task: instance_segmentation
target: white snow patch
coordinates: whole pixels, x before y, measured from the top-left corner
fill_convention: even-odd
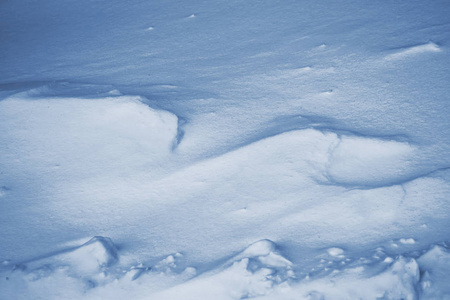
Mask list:
[[[386,56],[385,59],[388,60],[394,60],[401,59],[420,54],[424,53],[435,52],[440,52],[442,51],[438,45],[432,42],[428,42],[428,43],[420,45],[405,48],[395,53]]]
[[[112,265],[118,261],[118,257],[117,250],[111,239],[98,236],[91,239],[91,240],[72,251],[59,255],[56,259],[66,262],[79,272],[86,274],[94,273],[102,269]]]
[[[407,244],[410,245],[415,244],[416,241],[412,238],[402,238],[398,241],[403,244]]]
[[[218,299],[223,300],[234,300],[246,298],[253,298],[261,300],[294,299],[402,299],[410,300],[418,299],[446,299],[450,291],[447,280],[450,268],[450,255],[448,250],[441,246],[435,246],[421,256],[417,260],[401,256],[395,259],[388,257],[383,261],[374,264],[372,260],[360,260],[359,265],[340,264],[336,269],[332,264],[322,270],[326,273],[308,274],[298,282],[290,265],[277,267],[263,264],[258,259],[275,253],[277,246],[269,240],[262,240],[251,245],[239,255],[235,257],[235,261],[223,267],[216,266],[211,270],[193,278],[197,273],[194,267],[186,267],[182,273],[161,274],[142,264],[132,267],[121,275],[112,275],[104,272],[102,268],[86,269],[78,267],[78,271],[86,272],[73,274],[70,269],[53,264],[47,264],[29,271],[23,268],[7,275],[7,280],[0,280],[0,287],[5,296],[18,295],[24,299],[46,295],[46,299],[58,299],[62,293],[70,299],[122,299],[127,296],[137,299],[198,300]],[[109,260],[103,252],[111,245],[107,239],[97,237],[71,253],[77,257],[92,260],[88,256],[92,254],[101,265],[107,265]],[[179,255],[175,254],[167,257],[160,262],[171,266]],[[335,254],[343,254],[340,248],[331,248]],[[82,266],[87,262],[81,261]]]
[[[274,251],[275,251],[275,245],[272,241],[268,240],[262,240],[252,244],[242,252],[242,255],[246,257],[264,256],[269,254]]]
[[[296,277],[291,267],[292,263],[282,256],[276,250],[276,246],[271,240],[262,240],[254,243],[231,260],[225,264],[226,268],[218,272],[214,270],[188,282],[157,294],[154,299],[237,299],[258,297],[270,294],[275,287],[288,287],[291,279]]]
[[[418,259],[421,270],[424,274],[421,280],[422,282],[421,288],[422,292],[421,299],[450,299],[450,287],[449,283],[450,267],[450,251],[444,247],[435,245],[428,251]]]
[[[394,259],[390,257],[386,257],[383,262],[390,264],[391,263],[395,260]]]
[[[328,171],[330,178],[334,181],[340,183],[362,185],[389,182],[407,172],[408,167],[415,152],[413,147],[407,143],[392,141],[386,141],[377,139],[345,136],[342,136],[340,141],[335,148],[330,150],[330,157]]]
[[[327,46],[326,44],[322,44],[318,46],[314,49],[321,50],[323,50],[328,47]]]
[[[336,257],[341,256],[344,252],[344,250],[340,248],[334,247],[327,249],[327,253],[331,256]]]
[[[277,252],[275,243],[269,240],[262,240],[252,244],[242,252],[235,257],[231,261],[233,262],[247,258],[255,258],[264,265],[272,267],[287,267],[292,265],[292,263]]]
[[[30,99],[18,96],[14,96],[0,102],[0,117],[3,121],[2,128],[8,131],[3,142],[16,149],[11,159],[6,162],[11,169],[20,170],[26,167],[30,174],[54,174],[60,178],[63,174],[72,179],[94,175],[117,172],[126,173],[135,173],[144,167],[154,163],[159,164],[162,159],[171,153],[177,135],[178,121],[176,116],[168,112],[153,109],[142,103],[142,98],[125,96],[96,99],[60,98]],[[60,166],[51,173],[47,173],[47,167],[56,165]],[[20,156],[20,161],[13,159]]]
[[[119,90],[115,89],[112,90],[107,93],[112,96],[121,96],[122,94]]]

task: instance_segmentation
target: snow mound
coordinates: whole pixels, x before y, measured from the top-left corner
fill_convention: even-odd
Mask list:
[[[111,239],[106,237],[96,236],[84,244],[69,252],[59,255],[61,260],[68,263],[79,272],[84,273],[94,273],[98,271],[111,266],[118,261],[118,257],[117,250]]]
[[[402,238],[398,240],[400,241],[399,242],[403,244],[407,244],[410,245],[415,244],[416,241],[412,238]]]
[[[344,252],[344,250],[340,248],[334,247],[327,249],[327,251],[330,256],[337,257],[341,256]]]
[[[282,268],[285,267],[289,267],[293,264],[276,251],[276,244],[269,240],[265,239],[259,241],[252,244],[242,252],[232,259],[234,261],[238,261],[244,259],[248,259],[254,261],[256,261],[261,265],[257,267],[263,266],[268,267],[278,267]]]
[[[408,143],[393,141],[387,141],[378,139],[347,136],[342,136],[339,142],[331,152],[328,170],[328,175],[333,182],[344,184],[365,185],[383,184],[401,178],[403,175],[408,173],[408,168],[411,164],[414,153],[414,148]]]
[[[441,246],[435,245],[428,251],[418,259],[422,273],[423,273],[421,280],[420,289],[422,294],[420,299],[450,299],[450,287],[449,283],[450,263],[450,252],[448,249]]]
[[[0,288],[9,299],[27,299],[31,298],[60,299],[62,294],[67,299],[122,299],[129,297],[137,299],[198,300],[207,300],[211,299],[230,300],[253,298],[261,300],[289,299],[403,299],[407,300],[422,299],[449,299],[450,293],[447,280],[450,268],[450,253],[447,248],[435,245],[420,255],[416,253],[413,257],[403,254],[393,259],[386,255],[381,247],[376,249],[376,256],[357,258],[350,256],[343,261],[337,261],[328,264],[322,259],[320,264],[326,266],[327,271],[311,273],[304,277],[294,275],[298,272],[303,273],[304,267],[294,264],[281,255],[276,244],[269,240],[262,240],[254,243],[222,265],[214,265],[210,270],[198,275],[194,267],[178,268],[183,255],[178,253],[169,255],[152,266],[141,264],[133,266],[126,271],[117,259],[117,251],[109,238],[95,237],[86,243],[62,254],[57,255],[38,268],[28,270],[29,264],[6,273],[1,272]],[[340,248],[329,248],[339,255],[343,254]],[[78,267],[77,272],[73,272],[74,265]],[[111,270],[112,265],[117,271]]]
[[[414,46],[408,47],[403,48],[397,52],[389,55],[384,58],[387,60],[394,60],[401,59],[420,54],[430,52],[439,52],[441,51],[440,47],[436,44],[432,42],[427,42],[429,43]]]
[[[69,248],[48,254],[26,262],[17,264],[13,269],[21,269],[30,271],[31,276],[40,277],[45,274],[49,275],[53,269],[61,268],[65,268],[72,274],[79,276],[86,276],[97,275],[107,270],[119,261],[119,257],[116,246],[109,237],[96,236],[85,243],[79,246]]]
[[[5,133],[3,144],[15,149],[14,154],[0,146],[0,150],[10,158],[1,160],[10,168],[18,172],[26,168],[28,173],[56,177],[64,180],[67,175],[73,179],[102,174],[133,172],[139,171],[144,166],[158,162],[170,153],[177,140],[178,120],[176,116],[166,111],[155,110],[144,104],[142,98],[133,96],[108,97],[96,99],[72,98],[34,98],[25,93],[12,96],[0,102],[1,131]]]
[[[296,278],[292,273],[288,280],[274,279],[270,265],[255,270],[251,269],[251,260],[266,256],[276,251],[276,245],[268,240],[264,240],[254,243],[235,257],[235,261],[225,269],[215,273],[209,272],[200,277],[155,295],[148,299],[236,299],[253,298],[262,300],[289,299],[387,299],[393,300],[398,299],[412,300],[417,299],[448,299],[448,287],[444,286],[449,273],[448,263],[450,263],[449,254],[445,248],[437,246],[417,258],[402,256],[389,260],[381,258],[375,261],[371,259],[362,259],[346,264],[341,263],[341,268],[334,264],[327,273],[319,273],[300,279]],[[444,266],[438,266],[442,261]],[[381,250],[377,249],[379,255]]]
[[[268,294],[277,286],[288,286],[295,277],[291,262],[285,258],[277,251],[277,247],[275,243],[269,240],[261,240],[252,244],[243,251],[231,259],[220,268],[212,270],[203,274],[199,278],[192,280],[156,295],[156,297],[150,299],[240,299],[258,297]]]
[[[310,300],[327,299],[391,299],[389,300],[399,299],[412,300],[417,299],[417,286],[419,282],[420,274],[419,267],[415,259],[399,257],[396,260],[382,271],[379,271],[372,275],[374,269],[380,268],[380,266],[359,265],[339,270],[335,269],[326,276],[315,278],[308,277],[288,289],[276,288],[270,295],[257,299],[306,299]]]

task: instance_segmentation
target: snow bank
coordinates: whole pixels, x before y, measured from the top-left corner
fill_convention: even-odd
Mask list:
[[[170,153],[176,140],[177,132],[177,117],[170,112],[155,110],[142,103],[141,98],[128,96],[93,99],[71,98],[31,98],[24,94],[18,94],[0,102],[0,129],[5,133],[0,151],[6,155],[1,161],[2,165],[17,172],[26,170],[30,175],[39,176],[50,174],[56,179],[69,176],[74,179],[114,172],[135,172],[147,165],[158,162]],[[7,150],[12,148],[16,150],[12,153]]]
[[[429,52],[440,52],[442,51],[440,47],[436,44],[432,42],[427,42],[429,43],[408,47],[402,48],[402,49],[396,52],[385,57],[386,60],[396,60],[411,57],[417,55],[418,55]]]
[[[109,267],[116,263],[118,259],[117,250],[111,239],[99,236],[98,236],[91,239],[91,240],[75,249],[67,253],[61,254],[57,259],[67,263],[71,266],[78,272],[86,274],[92,273]]]
[[[269,275],[264,279],[256,272],[252,274],[241,271],[249,266],[241,261],[219,274],[182,285],[160,295],[167,299],[240,299],[245,298],[266,299],[393,299],[447,299],[450,295],[446,290],[435,285],[434,290],[439,291],[432,297],[423,292],[421,286],[428,287],[423,291],[430,291],[431,280],[435,284],[442,284],[449,275],[450,269],[436,265],[442,262],[446,264],[450,261],[448,257],[442,257],[442,251],[449,255],[447,250],[435,250],[444,248],[438,247],[423,254],[418,260],[411,258],[400,256],[390,263],[383,261],[375,263],[368,263],[354,262],[349,265],[332,269],[326,275],[321,275],[313,277],[308,276],[303,279],[286,281],[280,284],[268,284]],[[236,289],[240,285],[236,282],[230,283],[230,278],[237,279],[243,276],[246,278],[238,281],[241,285],[245,282],[247,289]],[[421,275],[428,268],[432,268],[434,272],[444,270],[431,279],[429,274]],[[429,259],[431,266],[426,264],[422,265],[424,261]],[[262,243],[256,245],[263,247]]]
[[[288,267],[292,265],[292,263],[279,254],[276,248],[276,244],[269,240],[262,240],[257,242],[256,242],[251,245],[240,254],[232,260],[239,260],[245,258],[250,258],[257,259],[261,263],[268,266],[275,267]]]
[[[85,236],[106,235],[111,233],[97,228],[108,224],[113,228],[121,227],[116,220],[128,205],[125,201],[132,198],[129,189],[134,187],[127,183],[135,177],[145,178],[146,182],[167,172],[163,163],[169,159],[177,142],[178,130],[178,118],[170,112],[150,108],[141,97],[129,96],[90,98],[75,98],[45,97],[38,91],[18,94],[0,101],[0,129],[3,134],[0,146],[0,167],[3,173],[0,182],[2,199],[15,205],[7,205],[3,211],[6,216],[16,216],[2,224],[4,230],[12,235],[4,236],[6,246],[0,251],[10,251],[6,258],[28,258],[38,255],[34,251],[35,247],[45,252],[56,245]],[[12,238],[18,227],[27,234],[21,237],[32,247],[17,246],[23,242]],[[81,227],[73,228],[73,223],[84,224],[93,230],[87,233]],[[34,213],[48,211],[48,217],[36,218]],[[58,229],[61,234],[54,234]],[[74,217],[64,220],[68,216]],[[116,204],[113,199],[118,199]]]
[[[227,263],[201,275],[200,277],[155,295],[152,299],[234,299],[253,298],[265,295],[271,292],[276,286],[285,285],[296,277],[292,268],[292,263],[280,254],[276,249],[276,244],[269,240],[262,240],[252,244],[242,252],[231,259]]]
[[[405,254],[392,259],[381,249],[376,249],[374,257],[358,257],[347,256],[328,263],[322,258],[317,268],[323,265],[328,266],[321,272],[310,273],[305,276],[296,276],[306,270],[303,266],[294,264],[288,260],[277,250],[278,246],[270,240],[262,240],[254,243],[224,264],[214,265],[208,270],[198,275],[193,267],[177,268],[183,258],[182,254],[176,253],[168,256],[152,265],[141,264],[129,267],[120,262],[117,251],[109,238],[95,237],[87,243],[63,254],[57,254],[48,264],[44,261],[27,263],[21,267],[4,267],[1,275],[0,288],[7,299],[20,299],[42,297],[49,299],[59,299],[63,294],[65,299],[122,299],[129,296],[134,299],[203,300],[215,299],[232,300],[251,298],[264,300],[275,299],[393,299],[447,299],[450,295],[447,280],[450,275],[450,251],[443,246],[434,245],[431,249],[413,257]],[[72,259],[68,265],[66,260],[61,260],[62,256]],[[343,253],[335,248],[328,251]]]
[[[450,287],[449,283],[450,263],[450,253],[449,249],[441,246],[435,245],[417,260],[420,265],[422,273],[422,279],[419,288],[421,292],[421,299],[450,299]]]
[[[446,264],[434,261],[448,259],[445,245],[424,257],[421,250],[448,239],[450,180],[450,145],[448,68],[450,60],[448,28],[450,7],[441,1],[309,1],[211,1],[91,1],[89,8],[84,1],[1,1],[2,22],[0,56],[0,243],[0,298],[45,299],[171,299],[308,298],[409,298],[414,297],[445,298]],[[106,239],[96,239],[83,246],[68,247],[66,242],[99,235],[111,237],[120,246],[115,249]],[[20,94],[15,93],[43,85],[47,86]],[[122,95],[145,95],[147,99]]]
[[[331,180],[337,183],[343,184],[362,185],[386,185],[398,181],[411,170],[411,162],[415,154],[414,148],[407,143],[394,141],[386,141],[378,139],[358,137],[353,137],[343,136],[340,141],[330,154],[330,159],[328,171]]]
[[[419,268],[417,262],[413,259],[408,259],[400,257],[385,270],[380,273],[373,276],[366,275],[370,273],[370,266],[361,266],[334,271],[327,277],[315,279],[307,279],[294,286],[289,291],[283,290],[277,291],[272,295],[260,299],[362,299],[405,299],[412,300],[417,299],[416,288],[419,281]]]
[[[55,244],[87,236],[110,233],[113,238],[128,240],[143,257],[162,256],[169,252],[181,251],[189,253],[191,261],[207,262],[234,252],[248,242],[248,238],[275,237],[314,247],[350,246],[356,243],[370,243],[405,237],[416,239],[417,228],[429,218],[438,218],[438,211],[444,212],[449,205],[444,199],[449,186],[442,178],[419,178],[412,181],[402,181],[416,174],[408,166],[408,162],[414,155],[415,148],[408,143],[371,137],[360,137],[316,129],[294,130],[263,138],[216,157],[198,161],[184,156],[172,148],[177,136],[177,117],[170,113],[151,109],[136,98],[123,96],[97,99],[26,99],[14,97],[0,102],[6,144],[0,145],[4,154],[0,159],[6,175],[17,186],[1,198],[20,199],[8,212],[18,217],[6,223],[5,231],[13,233],[13,228],[27,228],[31,233],[26,238],[43,249],[52,244],[44,242],[51,238]],[[27,209],[34,212],[51,211],[52,218],[43,219],[31,218],[19,212]],[[56,238],[48,233],[56,224],[66,229]],[[392,228],[389,238],[379,234],[387,227]],[[182,161],[183,167],[168,167]],[[217,243],[217,235],[228,243]],[[417,209],[424,200],[427,208]]]

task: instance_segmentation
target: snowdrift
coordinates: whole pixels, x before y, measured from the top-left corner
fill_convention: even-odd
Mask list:
[[[450,250],[444,245],[435,245],[430,249],[391,257],[381,248],[374,249],[372,257],[361,257],[347,254],[344,250],[336,248],[328,249],[314,258],[316,265],[309,271],[303,266],[297,266],[283,256],[276,244],[269,240],[257,241],[225,262],[216,264],[198,273],[195,267],[183,266],[183,255],[177,252],[153,264],[128,265],[110,239],[103,237],[95,237],[85,244],[45,258],[36,260],[22,265],[13,265],[4,261],[2,268],[0,286],[6,299],[26,299],[35,298],[58,299],[64,298],[103,299],[122,299],[127,296],[136,299],[285,299],[346,299],[350,298],[365,299],[448,299],[448,290],[447,279],[450,274]]]
[[[442,1],[259,1],[217,0],[123,1],[17,0],[0,2],[0,16],[0,298],[11,299],[331,299],[449,299],[450,126],[449,83],[450,55],[449,46],[450,6]]]

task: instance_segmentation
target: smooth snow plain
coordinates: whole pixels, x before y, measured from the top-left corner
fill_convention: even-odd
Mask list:
[[[227,1],[118,1],[21,0],[1,2],[0,93],[0,299],[423,299],[450,299],[450,107],[449,103],[450,85],[450,4],[446,1]]]

